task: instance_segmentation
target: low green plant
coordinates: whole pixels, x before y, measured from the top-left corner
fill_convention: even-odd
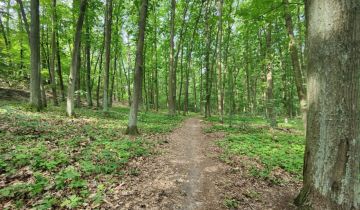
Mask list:
[[[43,198],[38,205],[35,206],[35,208],[39,210],[43,210],[52,209],[54,205],[55,205],[59,202],[58,201],[57,199],[50,196],[47,196]]]
[[[82,204],[83,198],[79,197],[76,195],[72,195],[68,197],[69,198],[64,199],[62,203],[61,202],[61,207],[66,207],[72,209],[78,207]]]
[[[57,189],[61,189],[65,188],[65,186],[69,185],[69,188],[83,188],[87,186],[87,182],[81,178],[81,175],[74,167],[70,166],[66,168],[58,173],[58,175],[56,175],[55,180],[56,187]]]
[[[233,209],[237,209],[238,205],[239,205],[239,201],[235,199],[231,198],[227,198],[223,200],[225,201],[223,202],[226,208]]]

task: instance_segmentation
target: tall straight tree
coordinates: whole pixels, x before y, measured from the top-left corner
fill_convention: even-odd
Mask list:
[[[210,18],[210,7],[211,1],[209,0],[207,2],[206,8],[205,21],[205,34],[206,38],[205,59],[205,82],[206,80],[205,87],[205,117],[210,117],[211,115],[211,78],[210,55],[212,39],[212,34],[211,32],[212,28],[209,20]]]
[[[55,71],[56,53],[57,53],[56,46],[56,30],[57,32],[56,24],[57,26],[56,19],[56,0],[52,0],[52,15],[51,20],[52,24],[51,39],[51,47],[52,49],[50,61],[50,78],[51,86],[53,97],[53,102],[55,106],[58,106],[57,91],[56,86]]]
[[[171,9],[170,30],[170,59],[169,64],[168,85],[168,92],[169,90],[168,97],[168,105],[169,115],[175,115],[176,113],[176,74],[175,70],[174,53],[174,45],[175,25],[175,16],[176,4],[176,0],[171,0]]]
[[[303,119],[306,120],[306,91],[303,85],[303,81],[300,62],[299,59],[299,55],[296,41],[293,30],[293,24],[291,14],[289,8],[289,1],[287,0],[283,0],[283,2],[285,10],[285,21],[288,34],[290,40],[289,43],[289,47],[292,63],[294,73],[295,83],[297,90],[298,96],[300,103],[300,107],[301,111],[303,114]]]
[[[109,110],[109,72],[111,59],[110,57],[111,51],[110,47],[111,43],[111,37],[112,17],[112,13],[113,7],[112,0],[107,0],[106,2],[105,27],[105,53],[104,82],[103,103],[103,111],[106,112]]]
[[[64,101],[65,101],[65,89],[62,74],[62,68],[61,61],[60,50],[59,41],[58,30],[56,33],[56,45],[57,53],[56,51],[57,57],[57,70],[59,81],[61,96],[61,100]]]
[[[222,78],[222,37],[223,31],[222,27],[223,21],[222,22],[223,6],[223,0],[219,0],[219,6],[218,10],[219,16],[218,26],[219,30],[218,47],[217,57],[218,77],[218,108],[220,116],[220,121],[223,122],[224,108],[224,92]]]
[[[148,5],[148,0],[142,0],[141,3],[139,18],[138,27],[139,28],[137,44],[135,64],[134,90],[132,96],[133,96],[130,110],[128,127],[127,128],[126,134],[135,135],[139,134],[137,126],[137,118],[140,100],[141,86],[143,79],[143,71],[144,67],[143,66],[144,62],[143,61],[144,43],[145,35],[146,21]]]
[[[31,0],[31,15],[30,38],[30,42],[31,60],[31,64],[30,87],[30,104],[39,111],[43,108],[41,97],[40,82],[41,84],[40,65],[40,30],[39,7],[39,0]]]
[[[328,209],[333,210],[344,209],[360,209],[360,181],[359,177],[360,165],[360,122],[359,113],[360,107],[359,84],[360,74],[359,68],[360,64],[360,4],[358,0],[307,0],[306,5],[308,60],[307,58],[308,78],[308,102],[309,106],[307,120],[307,130],[305,155],[303,188],[297,199],[297,204],[313,209]]]
[[[91,41],[90,28],[89,17],[87,14],[86,18],[85,23],[86,21],[86,41],[85,45],[86,63],[86,93],[87,91],[86,96],[88,106],[91,107],[93,106],[92,97],[92,90],[91,85],[92,87],[91,76],[91,53],[90,55],[91,47]]]
[[[70,71],[68,88],[67,105],[67,112],[68,116],[72,116],[75,114],[74,109],[74,100],[75,84],[79,75],[77,75],[78,62],[80,62],[79,57],[80,49],[81,51],[80,45],[82,28],[87,4],[87,0],[81,0],[80,7],[79,15],[76,26],[76,30],[75,34],[74,45],[72,55],[71,67]]]
[[[275,127],[277,126],[275,113],[274,110],[274,105],[273,86],[274,86],[273,75],[272,53],[271,46],[272,48],[272,23],[268,23],[268,26],[266,34],[266,58],[265,56],[266,64],[266,85],[267,83],[266,90],[266,111],[267,117],[271,127]]]

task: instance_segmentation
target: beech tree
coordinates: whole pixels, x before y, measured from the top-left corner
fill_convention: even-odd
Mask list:
[[[43,108],[43,106],[40,88],[41,79],[40,70],[40,29],[39,6],[39,0],[31,0],[31,15],[30,34],[30,38],[31,60],[31,64],[30,87],[30,104],[39,111]]]
[[[105,61],[104,66],[105,64],[104,71],[104,82],[103,103],[103,111],[107,112],[109,108],[109,73],[111,57],[110,58],[111,50],[110,52],[111,38],[112,17],[113,4],[112,6],[112,0],[107,0],[106,3],[105,27]]]
[[[57,27],[56,18],[56,0],[52,0],[52,17],[51,26],[52,24],[51,33],[51,50],[52,48],[50,63],[50,76],[51,86],[53,97],[53,102],[55,106],[58,106],[57,90],[56,85],[55,73],[56,53],[57,53],[56,46],[56,32],[57,30],[56,25]]]
[[[75,114],[74,109],[74,99],[75,87],[77,79],[78,75],[79,76],[77,71],[80,60],[79,61],[80,45],[81,35],[84,18],[87,4],[87,0],[81,0],[80,7],[79,15],[76,26],[76,29],[74,41],[74,46],[72,54],[71,68],[70,71],[68,88],[67,103],[67,113],[69,116],[73,116]]]
[[[131,135],[135,135],[139,134],[137,126],[138,108],[139,110],[140,96],[141,88],[143,80],[143,59],[144,43],[145,35],[146,21],[148,5],[148,0],[142,0],[139,13],[139,18],[138,27],[139,31],[138,34],[136,54],[135,63],[135,68],[134,85],[132,97],[132,101],[130,110],[128,127],[127,128],[126,133]]]
[[[360,165],[360,158],[359,154],[360,148],[359,131],[360,121],[359,115],[360,61],[360,28],[359,1],[355,0],[310,0],[306,2],[308,62],[307,60],[308,76],[308,110],[303,189],[295,201],[298,205],[315,209],[360,209],[360,181],[359,177]]]
[[[170,17],[171,15],[170,26],[170,58],[169,66],[168,87],[168,103],[169,115],[175,115],[176,113],[176,73],[175,69],[174,52],[174,46],[175,26],[175,20],[176,4],[176,0],[171,0],[171,12]]]

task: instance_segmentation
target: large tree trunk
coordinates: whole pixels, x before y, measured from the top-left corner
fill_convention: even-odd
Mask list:
[[[77,21],[75,37],[74,42],[74,46],[72,54],[72,58],[71,67],[70,71],[68,88],[67,103],[67,112],[68,116],[72,116],[75,114],[74,109],[74,98],[75,86],[77,75],[78,77],[77,72],[78,62],[80,62],[78,58],[78,54],[80,53],[80,47],[81,33],[84,20],[85,11],[86,11],[87,0],[82,0],[80,6],[80,13]]]
[[[140,10],[138,28],[139,28],[137,46],[135,63],[135,67],[134,88],[133,97],[130,110],[128,127],[126,133],[130,135],[135,135],[139,134],[139,132],[137,126],[137,118],[140,99],[141,85],[142,81],[143,61],[144,41],[145,37],[146,19],[147,15],[148,0],[142,0]]]
[[[176,0],[171,0],[171,10],[170,31],[170,54],[168,82],[168,107],[169,115],[175,115],[176,113],[176,76],[174,60],[174,45],[175,25],[175,16]]]
[[[53,102],[55,106],[58,106],[57,92],[56,87],[55,70],[56,52],[56,29],[57,31],[56,24],[56,0],[52,0],[52,28],[51,43],[52,53],[51,51],[50,66],[50,77],[51,87],[53,95]]]
[[[307,120],[307,128],[303,188],[295,203],[306,208],[340,210],[360,209],[360,181],[359,177],[360,165],[360,144],[359,91],[360,85],[359,81],[360,73],[359,69],[360,63],[360,25],[359,0],[307,0],[306,7],[308,34],[307,38],[308,50],[307,66],[308,70],[308,102],[309,106]]]
[[[40,65],[40,30],[39,7],[39,0],[31,0],[31,17],[30,40],[31,60],[31,64],[30,87],[30,104],[39,111],[43,108],[41,97],[40,82],[41,84]]]
[[[294,34],[293,29],[293,24],[291,14],[289,10],[289,4],[288,0],[283,0],[285,11],[285,20],[289,38],[290,39],[289,46],[290,52],[293,68],[295,79],[295,83],[297,90],[298,96],[300,103],[300,108],[303,115],[303,119],[305,122],[306,118],[306,93],[305,89],[303,85],[303,81],[302,77],[301,66],[299,61],[299,57],[297,45]]]
[[[103,111],[106,112],[109,110],[109,73],[111,58],[110,56],[111,52],[110,46],[111,44],[111,38],[112,18],[112,13],[113,7],[112,0],[107,0],[106,2],[106,6],[105,25],[106,23],[105,30],[105,57],[104,78],[103,107]]]

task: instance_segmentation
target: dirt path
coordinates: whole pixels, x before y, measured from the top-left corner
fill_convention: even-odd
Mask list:
[[[167,140],[168,144],[165,147],[162,154],[155,158],[152,162],[149,162],[140,170],[143,171],[139,177],[135,177],[130,183],[134,183],[130,186],[125,186],[131,189],[122,193],[122,196],[127,197],[127,201],[123,203],[125,209],[199,209],[223,209],[215,184],[216,172],[221,165],[216,161],[214,157],[209,156],[207,151],[212,144],[211,143],[214,138],[206,138],[202,131],[203,126],[200,119],[192,118],[186,120],[182,126],[169,135]]]
[[[186,199],[182,204],[182,209],[209,209],[209,207],[214,207],[216,199],[216,191],[212,174],[216,172],[218,167],[212,158],[211,158],[205,153],[209,147],[210,141],[207,140],[202,132],[202,126],[199,119],[188,119],[183,126],[171,135],[171,139],[174,144],[173,144],[171,152],[169,156],[174,168],[178,169],[178,173],[183,181],[181,187]]]
[[[117,202],[110,205],[115,209],[163,209],[170,210],[174,209],[195,210],[216,210],[227,209],[260,210],[267,209],[271,210],[288,209],[295,209],[292,204],[292,200],[299,189],[299,185],[290,183],[274,185],[267,181],[256,178],[248,173],[250,166],[257,163],[245,158],[232,160],[231,164],[226,164],[218,159],[222,151],[213,143],[217,139],[222,138],[223,134],[204,134],[201,129],[206,125],[196,118],[186,119],[181,126],[169,135],[163,136],[156,134],[154,138],[165,143],[160,148],[160,154],[131,162],[129,166],[141,172],[138,176],[127,176],[119,186],[114,186],[113,196],[108,200]],[[278,172],[283,175],[283,170]]]

